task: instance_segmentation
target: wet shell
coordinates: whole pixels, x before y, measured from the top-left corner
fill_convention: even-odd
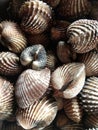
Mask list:
[[[16,54],[9,52],[1,52],[0,55],[0,74],[5,75],[14,75],[19,74],[22,70],[22,68],[19,62],[19,58]]]
[[[45,3],[41,1],[37,0],[32,0],[25,2],[21,7],[19,13],[21,20],[21,28],[26,32],[30,34],[38,34],[44,32],[48,27],[50,23],[52,17],[51,16],[52,12],[50,7]]]
[[[79,103],[79,101],[77,97],[76,97],[72,99],[64,100],[64,109],[65,113],[68,117],[70,119],[77,123],[79,123],[82,119],[83,112],[81,107]]]
[[[94,51],[92,51],[81,55],[79,55],[78,60],[79,61],[85,64],[86,74],[86,76],[98,76],[98,52]]]
[[[81,94],[81,97],[80,97],[84,110],[88,113],[98,113],[98,77],[92,77],[88,78],[80,94]]]
[[[19,27],[16,23],[9,21],[4,21],[0,23],[0,40],[2,44],[2,45],[6,46],[9,50],[16,53],[20,53],[26,46],[27,43],[26,40],[25,36],[24,36]]]
[[[13,107],[14,93],[14,88],[12,84],[10,82],[6,80],[1,77],[0,78],[0,119],[2,120],[7,118],[11,115],[13,111]]]
[[[60,90],[59,91],[63,97],[69,99],[74,97],[82,90],[85,80],[85,65],[81,63],[70,63],[68,64],[67,64],[57,68],[52,74],[51,80],[52,84],[52,85],[56,90]]]
[[[24,129],[39,128],[41,129],[46,127],[46,126],[50,125],[50,124],[54,119],[57,113],[57,106],[56,101],[54,101],[51,97],[50,99],[44,98],[40,101],[38,101],[33,105],[32,105],[25,109],[18,109],[18,111],[16,117],[16,118],[18,122]]]
[[[46,68],[40,71],[33,70],[29,69],[25,70],[18,78],[17,83],[16,81],[15,93],[17,102],[19,106],[19,107],[24,108],[25,108],[32,104],[37,100],[41,98],[45,93],[49,86],[50,78],[50,70]]]
[[[61,0],[42,0],[51,6],[52,8],[56,8],[59,4]]]
[[[88,52],[93,49],[95,48],[98,43],[98,21],[95,20],[81,19],[79,20],[78,20],[74,22],[68,27],[67,32],[68,40],[69,38],[68,43],[70,43],[71,44],[74,51],[78,53],[84,53]]]
[[[39,70],[45,68],[47,61],[47,57],[46,52],[44,48],[41,44],[37,45],[33,45],[28,47],[21,53],[20,57],[20,61],[22,65],[26,66],[31,65],[32,69]]]

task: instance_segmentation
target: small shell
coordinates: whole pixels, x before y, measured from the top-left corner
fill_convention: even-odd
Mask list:
[[[61,0],[42,0],[51,6],[52,8],[56,8],[59,4]]]
[[[41,129],[46,127],[46,126],[50,125],[50,124],[54,119],[57,113],[57,106],[56,101],[54,101],[51,97],[50,99],[44,98],[40,101],[37,101],[36,103],[32,105],[27,108],[23,109],[18,109],[18,111],[16,117],[16,118],[18,122],[24,129],[39,128]]]
[[[0,23],[0,31],[1,37],[0,35],[0,40],[2,44],[2,45],[6,46],[9,50],[16,53],[20,53],[26,46],[27,42],[25,37],[21,31],[19,27],[16,23],[9,21],[4,21]]]
[[[29,69],[25,70],[19,77],[16,83],[15,92],[17,102],[19,106],[19,107],[24,108],[25,108],[32,104],[37,100],[38,100],[44,95],[47,90],[49,86],[50,78],[50,70],[46,68],[40,71],[33,70]]]
[[[2,120],[7,118],[11,115],[13,111],[13,107],[14,93],[14,88],[12,84],[10,82],[6,80],[1,77],[0,78],[0,119]]]
[[[30,34],[38,34],[44,32],[48,27],[51,20],[51,14],[52,12],[50,7],[45,3],[41,1],[37,0],[32,0],[25,2],[21,7],[19,12],[21,20],[21,28],[26,32]]]
[[[98,29],[98,21],[95,20],[81,19],[79,20],[78,20],[74,22],[68,27],[67,34],[68,38],[69,38],[68,42],[71,43],[73,50],[78,53],[84,53],[88,52],[96,47],[96,46],[98,42],[98,35],[97,37]]]
[[[9,52],[1,52],[0,55],[0,74],[5,75],[14,75],[19,74],[22,70],[22,68],[19,62],[19,58],[16,54]]]
[[[57,68],[52,74],[51,80],[52,84],[52,85],[56,90],[60,90],[59,91],[63,97],[69,99],[74,97],[79,94],[79,93],[82,89],[85,82],[85,65],[81,63],[70,63],[68,64],[67,64]]]
[[[98,113],[98,77],[92,77],[88,78],[80,94],[82,96],[80,97],[84,110],[88,113],[94,113],[92,114],[97,113]]]
[[[39,70],[45,68],[47,60],[46,52],[43,46],[39,44],[40,45],[35,45],[28,47],[21,53],[20,57],[20,61],[22,65],[26,66],[31,64],[32,68],[32,69]]]

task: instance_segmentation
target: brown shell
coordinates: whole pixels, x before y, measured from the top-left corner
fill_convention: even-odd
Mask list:
[[[50,125],[50,124],[54,119],[57,113],[57,107],[56,100],[55,102],[52,98],[48,99],[45,96],[41,101],[37,101],[36,103],[32,105],[27,108],[23,109],[18,109],[17,113],[16,118],[18,122],[24,129],[38,128],[40,129],[41,127],[41,129],[46,127],[46,126]]]
[[[21,7],[19,13],[21,20],[21,28],[26,32],[30,34],[38,34],[44,32],[48,27],[50,23],[51,19],[51,13],[52,13],[51,9],[47,4],[42,1],[36,0],[32,0],[25,2]]]
[[[98,35],[97,37],[98,29],[98,21],[95,20],[81,19],[79,20],[78,20],[74,22],[68,27],[67,31],[68,41],[72,46],[73,50],[78,53],[84,53],[88,52],[93,49],[95,48],[98,43]]]
[[[57,68],[52,74],[51,80],[53,88],[57,89],[55,90],[59,90],[59,91],[63,97],[69,99],[74,97],[79,94],[79,93],[82,89],[85,82],[85,65],[81,63],[70,63],[68,64],[67,64]]]
[[[57,102],[58,109],[59,111],[63,109],[64,105],[64,99],[60,97],[56,97],[54,96]]]
[[[61,0],[42,0],[51,6],[52,8],[56,8],[59,4]]]
[[[34,103],[35,101],[40,99],[45,93],[49,86],[50,78],[50,70],[46,68],[44,69],[43,69],[40,71],[29,69],[25,70],[18,78],[17,83],[16,81],[15,91],[16,99],[19,106],[19,107],[24,108],[25,108]]]
[[[24,36],[19,27],[16,23],[9,21],[3,21],[2,23],[1,21],[0,28],[0,34],[1,34],[0,38],[2,45],[6,46],[10,51],[17,53],[19,53],[26,47],[27,43],[25,36]]]
[[[19,58],[16,54],[9,52],[1,52],[0,55],[0,74],[5,75],[14,75],[19,74],[22,70],[22,66],[20,65]]]

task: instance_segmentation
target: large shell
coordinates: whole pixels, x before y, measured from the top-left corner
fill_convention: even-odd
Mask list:
[[[27,42],[25,37],[21,31],[19,27],[16,23],[9,21],[4,21],[0,23],[0,40],[2,44],[2,45],[6,46],[9,50],[16,53],[20,53],[26,46]]]
[[[80,97],[84,110],[88,113],[98,113],[98,77],[92,77],[88,78],[80,94],[81,94],[81,97]]]
[[[61,95],[65,98],[69,99],[74,97],[82,90],[85,80],[85,65],[81,63],[70,63],[68,64],[67,64],[57,68],[52,74],[51,80],[52,84],[52,85],[55,89],[60,91]]]
[[[55,102],[52,98],[48,99],[46,97],[44,98],[40,101],[38,101],[33,105],[29,106],[28,108],[22,109],[18,109],[18,111],[16,117],[17,120],[20,125],[25,129],[38,128],[42,128],[40,129],[44,128],[50,124],[54,119],[57,113],[57,107],[56,100]]]
[[[36,0],[32,0],[25,2],[21,7],[19,12],[21,20],[21,28],[26,32],[30,34],[38,34],[43,32],[48,28],[51,18],[51,13],[52,13],[51,9],[47,4],[42,1]]]
[[[50,78],[50,70],[46,68],[40,71],[33,70],[29,69],[25,70],[19,77],[16,83],[15,91],[16,99],[18,104],[21,108],[25,108],[32,104],[33,103],[37,100],[41,98],[44,94],[49,86]]]
[[[56,8],[60,2],[62,0],[42,0],[51,6],[52,8]]]
[[[41,44],[37,45],[33,45],[28,47],[21,53],[20,57],[20,61],[22,65],[26,66],[31,64],[32,68],[32,69],[39,70],[45,68],[47,61],[47,57],[46,52],[44,48]]]
[[[98,30],[98,21],[95,20],[81,19],[79,20],[78,20],[74,22],[69,26],[67,31],[67,35],[69,39],[68,42],[71,43],[73,50],[78,53],[84,53],[88,52],[93,49],[95,48],[98,43],[98,34],[97,36]]]
[[[13,111],[13,107],[14,93],[14,88],[12,84],[8,81],[1,77],[0,78],[0,119],[2,120],[7,118],[11,115]]]
[[[5,75],[14,75],[19,74],[22,70],[22,68],[19,62],[19,58],[16,54],[9,52],[1,52],[0,55],[0,74]]]

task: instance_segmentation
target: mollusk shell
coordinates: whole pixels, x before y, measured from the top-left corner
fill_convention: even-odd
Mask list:
[[[0,78],[0,119],[2,120],[7,118],[11,115],[13,111],[13,107],[14,93],[14,88],[12,84],[10,82],[6,80],[1,77]]]
[[[81,63],[70,63],[68,64],[67,64],[57,68],[52,74],[51,80],[53,88],[56,88],[54,89],[59,90],[60,93],[61,91],[61,95],[65,98],[69,99],[74,97],[79,94],[79,93],[82,89],[85,81],[85,65]]]
[[[25,37],[21,31],[19,27],[16,23],[9,21],[4,21],[0,23],[0,32],[1,36],[0,34],[0,40],[2,44],[2,45],[6,46],[9,50],[16,53],[20,53],[26,46],[27,42]]]
[[[37,100],[38,100],[44,95],[47,90],[49,86],[50,78],[50,70],[46,68],[40,71],[28,69],[23,72],[19,77],[16,83],[15,92],[17,102],[19,106],[19,107],[24,108],[25,108],[32,104]]]
[[[68,27],[67,32],[68,40],[69,38],[68,42],[71,43],[73,50],[78,53],[84,53],[88,52],[93,49],[95,48],[98,43],[98,34],[97,36],[98,30],[98,21],[95,20],[81,19],[79,20],[78,20],[74,22]]]
[[[18,109],[17,113],[16,118],[18,122],[24,129],[39,128],[44,128],[49,125],[50,125],[50,124],[54,119],[57,113],[57,105],[55,100],[51,98],[49,99],[48,100],[45,96],[41,101],[37,101],[36,103],[32,105],[27,108],[23,109]]]
[[[42,0],[51,6],[52,8],[56,8],[60,2],[62,0]]]
[[[38,34],[44,32],[48,27],[51,20],[51,14],[52,12],[50,7],[45,3],[41,1],[37,0],[32,0],[25,2],[21,7],[19,12],[21,20],[21,28],[26,32],[30,34]]]
[[[33,45],[28,47],[21,53],[20,57],[20,61],[22,65],[26,66],[30,64],[31,64],[32,68],[32,69],[39,70],[45,68],[47,60],[46,52],[44,48],[41,44],[37,45]]]
[[[22,70],[22,68],[19,62],[19,57],[15,54],[11,52],[1,52],[0,55],[0,74],[5,75],[12,75],[19,74]]]

